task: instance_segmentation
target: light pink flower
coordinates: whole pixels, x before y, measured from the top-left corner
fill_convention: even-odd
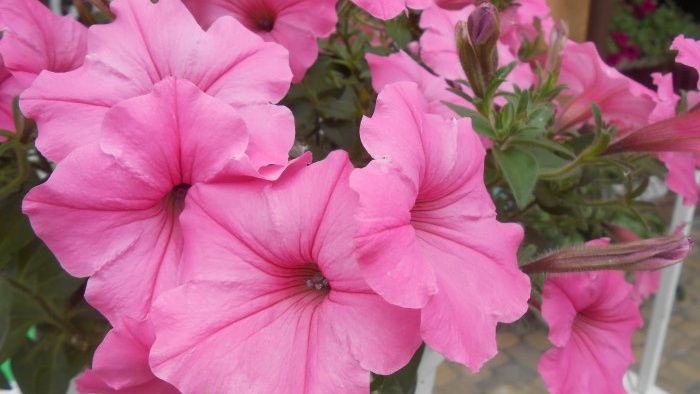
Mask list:
[[[676,108],[680,98],[674,91],[673,84],[673,76],[671,73],[663,74],[656,72],[651,74],[653,83],[657,86],[657,94],[653,97],[656,103],[656,104],[653,110],[649,115],[648,122],[652,123],[673,117],[676,115]]]
[[[118,323],[106,336],[94,354],[92,364],[92,369],[86,371],[76,380],[78,392],[86,394],[179,394],[180,392],[168,383],[161,380],[153,374],[148,363],[148,355],[155,338],[150,320],[139,321],[127,318]]]
[[[337,0],[277,0],[273,1],[261,0],[184,0],[185,5],[190,9],[197,20],[207,29],[215,20],[224,15],[231,15],[266,41],[277,42],[289,50],[289,62],[294,75],[293,82],[300,82],[307,70],[316,60],[318,53],[317,39],[327,37],[334,31],[337,20],[337,16],[335,7]]]
[[[700,158],[697,153],[679,152],[661,152],[656,155],[661,159],[668,170],[667,176],[664,181],[670,190],[684,197],[684,205],[693,206],[697,204],[700,194],[700,190],[695,177],[696,168],[700,166]]]
[[[686,65],[700,71],[700,41],[687,38],[683,35],[678,35],[673,41],[670,49],[678,51],[678,55],[676,57],[676,62]],[[698,89],[700,89],[700,79],[697,84]]]
[[[434,5],[424,10],[421,16],[420,25],[425,31],[421,36],[420,40],[422,60],[439,75],[450,80],[455,80],[459,79],[466,80],[466,75],[460,63],[457,51],[455,35],[455,27],[458,21],[466,21],[470,13],[474,10],[474,6],[467,6],[464,10],[450,11]],[[520,62],[507,78],[507,82],[501,88],[505,90],[511,90],[514,84],[526,90],[534,81],[535,77],[528,64]],[[510,52],[509,48],[503,43],[499,41],[497,47],[500,68],[514,61],[518,60],[516,55]]]
[[[215,176],[243,174],[256,175],[249,162],[248,153],[254,148],[248,145],[249,133],[293,129],[294,124],[288,112],[276,106],[270,106],[255,118],[245,117],[228,105],[203,93],[190,82],[170,77],[156,84],[152,93],[121,102],[106,113],[99,142],[77,149],[59,164],[48,181],[30,191],[24,202],[24,210],[29,216],[36,232],[49,246],[65,269],[74,276],[91,276],[85,297],[112,321],[124,315],[139,319],[145,316],[154,297],[159,293],[177,284],[182,241],[179,218],[189,186],[213,180]]]
[[[580,44],[569,41],[561,53],[562,64],[560,72],[559,83],[565,84],[567,88],[560,95],[560,107],[557,117],[558,127],[565,128],[589,121],[592,117],[591,104],[596,104],[600,107],[604,120],[616,124],[622,135],[632,128],[647,124],[649,115],[656,105],[654,92],[621,74],[615,69],[605,64],[599,55],[594,45],[589,42]]]
[[[351,1],[374,17],[379,19],[386,20],[394,18],[407,8],[423,10],[433,2],[430,0],[353,0]]]
[[[38,0],[1,0],[0,5],[0,29],[2,36],[0,43],[0,52],[7,68],[25,89],[31,84],[41,71],[65,72],[75,69],[83,63],[87,47],[87,28],[69,16],[60,17],[54,14]]]
[[[379,96],[374,116],[363,119],[360,130],[362,142],[374,160],[365,168],[356,170],[351,176],[351,187],[361,195],[357,212],[358,230],[355,238],[359,263],[369,285],[390,303],[411,308],[422,308],[421,329],[425,343],[449,359],[460,362],[475,370],[496,354],[495,327],[498,322],[512,322],[526,312],[531,282],[517,267],[516,252],[523,235],[520,225],[499,223],[495,218],[495,208],[483,183],[484,149],[466,118],[447,120],[439,116],[427,114],[428,104],[413,83],[398,83],[384,87]]]
[[[188,207],[182,218],[186,241],[185,260],[189,282],[160,296],[153,308],[153,322],[157,338],[151,353],[151,364],[156,374],[185,392],[234,393],[360,393],[369,391],[369,370],[388,375],[406,364],[420,344],[419,312],[391,306],[366,285],[354,259],[352,242],[355,226],[352,215],[358,199],[347,183],[352,166],[343,152],[333,152],[324,160],[307,167],[290,168],[274,183],[261,180],[235,184],[198,185],[191,188]]]
[[[535,18],[540,21],[541,32],[544,40],[548,41],[552,30],[554,26],[554,22],[551,16],[551,12],[546,0],[519,0],[514,4],[501,12],[501,41],[508,46],[511,53],[516,54],[525,40],[534,41],[539,33],[535,27]]]
[[[626,282],[622,271],[597,271],[586,273],[551,275],[545,280],[542,298],[542,315],[550,327],[549,339],[554,346],[543,355],[537,367],[551,394],[583,394],[593,393],[626,394],[622,384],[623,376],[634,359],[631,347],[632,332],[643,324],[638,305],[634,300],[632,285]]]
[[[60,74],[42,73],[32,87],[23,93],[21,105],[23,112],[36,120],[39,128],[37,146],[50,160],[59,161],[78,146],[94,141],[106,112],[120,101],[149,93],[155,84],[164,78],[172,76],[190,81],[211,96],[237,107],[278,101],[287,93],[291,77],[286,50],[276,44],[264,42],[231,17],[220,18],[204,33],[180,0],[161,0],[156,3],[140,0],[115,0],[109,5],[117,18],[113,23],[90,27],[88,34],[88,55],[84,65],[74,71]],[[264,137],[259,143],[264,146],[275,141],[289,148],[293,142],[294,134],[278,134]],[[275,164],[286,164],[287,155],[279,157]],[[255,163],[258,167],[269,163]]]
[[[443,101],[451,102],[464,107],[473,108],[471,104],[448,90],[449,87],[445,79],[431,73],[404,52],[398,52],[385,57],[369,53],[365,56],[372,74],[372,86],[378,93],[387,85],[397,82],[415,82],[429,103],[428,112],[441,115],[446,118],[458,117],[456,113],[445,105]]]

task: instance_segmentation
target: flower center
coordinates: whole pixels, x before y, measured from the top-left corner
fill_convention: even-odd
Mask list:
[[[185,198],[189,189],[191,185],[184,183],[180,183],[172,188],[171,192],[166,196],[167,204],[175,211],[179,213],[184,209],[184,204]]]
[[[330,284],[326,278],[320,272],[316,272],[312,277],[306,279],[306,287],[315,291],[323,292],[327,292],[331,290]]]
[[[258,18],[255,23],[258,29],[262,31],[266,31],[269,32],[273,30],[275,21],[274,17],[271,15],[266,15]]]

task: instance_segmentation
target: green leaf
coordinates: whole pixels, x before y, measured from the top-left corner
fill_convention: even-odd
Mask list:
[[[533,190],[536,183],[539,170],[539,166],[537,160],[528,152],[517,147],[511,146],[505,150],[501,150],[496,147],[493,151],[494,156],[503,174],[506,181],[510,187],[517,205],[520,209],[524,209],[532,195]]]
[[[11,309],[12,293],[10,285],[7,281],[0,277],[0,349],[3,347],[8,335],[10,328]]]
[[[68,361],[67,361],[63,344],[58,338],[51,338],[47,337],[36,343],[29,342],[25,347],[18,352],[19,356],[12,359],[12,367],[18,384],[23,394],[66,394],[72,375],[69,371]]]

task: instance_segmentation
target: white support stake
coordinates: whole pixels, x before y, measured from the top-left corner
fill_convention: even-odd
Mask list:
[[[655,297],[650,325],[645,343],[642,362],[640,368],[637,390],[637,394],[645,394],[653,392],[659,368],[663,348],[666,337],[671,314],[682,267],[682,262],[663,269],[659,291]],[[679,226],[683,225],[682,234],[690,236],[696,206],[684,206],[682,196],[677,196],[669,229],[669,233],[673,233]]]

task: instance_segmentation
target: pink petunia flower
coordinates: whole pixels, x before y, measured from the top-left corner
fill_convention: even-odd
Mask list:
[[[204,93],[188,81],[169,77],[154,85],[152,93],[121,102],[106,113],[99,141],[76,150],[59,164],[47,182],[31,190],[25,199],[24,210],[29,216],[35,232],[46,242],[66,271],[75,276],[90,276],[85,297],[112,322],[125,315],[138,319],[145,317],[155,296],[178,283],[179,262],[182,248],[182,236],[178,217],[185,204],[188,187],[199,183],[213,181],[215,176],[258,175],[250,163],[249,156],[259,155],[259,160],[264,160],[264,152],[255,152],[255,147],[248,144],[249,134],[270,132],[293,131],[294,123],[287,111],[275,106],[268,106],[265,112],[251,117]]]
[[[46,70],[54,72],[65,72],[73,70],[82,65],[86,54],[87,44],[87,28],[69,16],[60,17],[54,14],[38,0],[2,0],[0,4],[0,29],[2,36],[0,43],[0,53],[4,59],[6,67],[19,82],[23,89],[29,87],[41,71]]]
[[[551,15],[551,11],[546,0],[519,0],[511,6],[503,10],[501,14],[501,41],[506,44],[513,55],[517,54],[519,49],[525,41],[534,41],[539,33],[535,26],[535,20],[539,21],[542,37],[546,41],[548,41],[555,24]]]
[[[622,384],[624,373],[634,361],[631,345],[631,338],[634,330],[642,326],[643,320],[639,312],[639,304],[634,300],[632,285],[626,282],[622,271],[596,271],[584,273],[550,275],[545,281],[542,298],[542,315],[550,327],[549,339],[554,346],[541,357],[538,368],[550,392],[554,394],[602,393],[626,394]]]
[[[369,391],[369,371],[388,375],[406,364],[420,344],[418,311],[395,307],[387,303],[366,285],[354,259],[352,242],[355,226],[352,215],[358,199],[349,187],[347,179],[353,167],[344,152],[333,152],[324,160],[307,167],[288,168],[275,183],[258,180],[252,182],[194,186],[189,195],[188,207],[182,218],[186,231],[185,261],[189,282],[160,296],[153,308],[153,320],[156,336],[150,359],[154,373],[185,392],[232,393],[360,393]]]
[[[231,17],[220,18],[206,32],[202,30],[180,0],[161,0],[156,3],[140,0],[115,0],[109,5],[117,18],[113,23],[90,27],[88,34],[88,55],[83,66],[66,74],[42,73],[31,88],[22,94],[21,107],[26,116],[36,119],[39,130],[37,146],[44,155],[54,161],[60,161],[77,147],[96,140],[96,136],[106,112],[121,101],[151,92],[155,84],[170,75],[192,82],[202,91],[228,104],[238,107],[276,102],[287,93],[291,77],[286,50],[277,44],[264,42]],[[270,144],[291,147],[295,134],[254,135],[251,143],[263,147]],[[285,164],[287,159],[286,152],[270,162],[253,162],[258,167],[268,164]]]
[[[408,8],[423,10],[432,3],[432,0],[352,0],[352,2],[374,17],[383,20],[391,19],[397,16]]]
[[[259,0],[183,0],[186,5],[203,27],[208,28],[215,20],[224,15],[230,15],[237,19],[250,30],[262,37],[265,41],[276,42],[288,49],[290,65],[294,75],[293,82],[300,82],[307,70],[314,62],[318,55],[317,39],[327,37],[334,31],[337,20],[337,16],[335,7],[337,0],[277,0],[273,1]]]
[[[372,74],[372,86],[378,93],[387,85],[397,82],[415,82],[429,103],[428,112],[441,115],[446,118],[452,118],[458,116],[455,112],[446,106],[443,101],[451,102],[464,107],[474,108],[471,104],[448,90],[449,86],[444,79],[431,73],[404,52],[398,52],[385,57],[369,53],[365,56]]]
[[[452,11],[443,9],[437,6],[431,6],[421,14],[420,26],[426,30],[421,36],[420,40],[422,60],[439,75],[450,80],[455,80],[459,79],[466,80],[466,76],[459,60],[456,44],[455,29],[457,22],[467,19],[470,13],[474,10],[474,6],[467,6],[464,10]],[[528,88],[535,81],[535,77],[527,63],[519,62],[501,89],[508,90],[512,89],[512,85],[517,85],[524,89]],[[498,66],[502,67],[517,60],[517,54],[513,54],[505,44],[499,41],[497,45],[499,60]]]
[[[390,303],[408,308],[421,308],[421,331],[426,344],[450,359],[464,364],[475,370],[496,354],[495,327],[498,322],[512,322],[526,313],[531,281],[518,268],[515,254],[524,234],[519,225],[499,223],[495,216],[495,208],[483,183],[484,149],[466,118],[449,120],[427,113],[428,103],[413,83],[396,83],[385,87],[379,95],[374,117],[363,119],[360,130],[361,140],[374,160],[365,168],[356,170],[351,177],[351,186],[360,196],[357,213],[358,229],[355,239],[359,264],[369,285]]]
[[[656,105],[654,92],[623,75],[613,68],[604,63],[593,44],[589,42],[581,44],[569,41],[561,53],[562,63],[559,82],[567,86],[560,96],[560,106],[557,117],[557,124],[559,128],[567,128],[592,119],[591,103],[599,106],[605,121],[612,122],[617,125],[621,135],[633,128],[647,124],[648,117]]]
[[[675,57],[677,62],[693,68],[700,72],[700,41],[687,38],[683,35],[678,35],[673,41],[670,49],[678,51],[678,55]],[[698,80],[697,85],[698,89],[700,89],[700,80]]]
[[[152,372],[148,363],[148,355],[155,338],[150,319],[139,321],[127,318],[118,323],[106,336],[94,354],[92,364],[92,369],[86,371],[76,380],[78,392],[85,394],[180,394],[178,390],[170,384],[159,379]]]

